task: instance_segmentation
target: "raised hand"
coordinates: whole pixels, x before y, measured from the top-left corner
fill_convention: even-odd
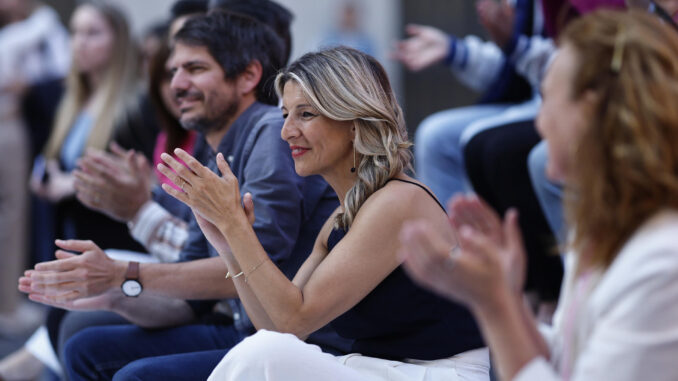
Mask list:
[[[459,194],[452,197],[448,203],[448,214],[449,220],[457,232],[463,226],[468,226],[482,234],[495,243],[501,245],[504,241],[504,234],[500,217],[494,210],[481,199],[474,195],[468,196]]]
[[[49,160],[46,164],[46,170],[49,180],[44,184],[40,179],[31,178],[30,187],[33,193],[42,198],[54,203],[58,202],[73,196],[75,192],[74,183],[74,178],[72,174],[65,172],[61,170],[58,163],[54,160]]]
[[[409,70],[418,71],[442,61],[448,55],[450,47],[450,36],[444,32],[434,27],[411,24],[406,27],[406,31],[409,37],[406,39],[397,43],[391,57],[403,63]]]
[[[165,164],[159,164],[157,169],[182,190],[178,190],[164,183],[162,188],[169,194],[188,205],[193,211],[223,231],[221,227],[225,224],[234,222],[241,218],[245,223],[253,223],[253,204],[249,202],[251,208],[247,209],[242,207],[238,181],[221,153],[217,154],[217,165],[223,176],[216,175],[208,168],[199,163],[196,159],[181,149],[176,149],[175,153],[179,159],[183,160],[186,165],[181,163],[170,155],[164,153],[161,157]]]
[[[450,244],[448,237],[443,237],[433,229],[429,222],[424,220],[406,221],[402,226],[399,236],[401,245],[398,255],[404,262],[405,269],[417,283],[436,292],[441,295],[456,301],[465,301],[471,298],[457,286],[459,280],[455,275],[455,270],[459,247],[454,244]]]
[[[85,205],[92,209],[103,213],[116,220],[126,222],[131,220],[135,217],[139,210],[151,197],[150,189],[152,181],[150,165],[143,155],[132,150],[126,151],[113,142],[111,148],[112,153],[90,149],[78,162],[79,169],[74,171],[76,196]]]
[[[466,226],[496,247],[501,249],[502,253],[500,258],[505,275],[512,289],[521,291],[525,281],[526,259],[520,229],[518,225],[518,212],[512,208],[507,213],[503,222],[498,215],[486,202],[474,195],[465,196],[457,195],[451,199],[448,205],[449,219],[455,229],[459,231]],[[463,249],[463,239],[460,243]]]
[[[450,246],[448,237],[442,237],[424,221],[410,221],[404,224],[399,237],[401,244],[400,254],[406,269],[417,282],[449,298],[466,303],[472,306],[492,298],[499,293],[494,291],[509,289],[511,293],[520,293],[525,279],[525,254],[518,222],[518,213],[514,210],[509,210],[503,223],[499,221],[498,216],[483,202],[476,197],[458,196],[450,202],[450,222],[458,231],[459,247]]]

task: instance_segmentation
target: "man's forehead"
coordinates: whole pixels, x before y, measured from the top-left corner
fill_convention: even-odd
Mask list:
[[[212,63],[214,61],[206,46],[183,44],[177,41],[173,46],[167,65],[171,67],[180,66],[188,62],[199,62]]]

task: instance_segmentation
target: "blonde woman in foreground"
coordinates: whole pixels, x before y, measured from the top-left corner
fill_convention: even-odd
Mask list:
[[[573,22],[561,36],[561,49],[542,84],[543,104],[537,123],[549,149],[548,175],[567,184],[566,208],[570,225],[570,252],[566,258],[566,277],[552,329],[539,333],[530,313],[523,306],[519,291],[523,276],[524,256],[514,212],[510,212],[503,223],[478,199],[459,197],[450,203],[451,221],[459,228],[461,250],[449,254],[449,245],[424,221],[407,222],[400,236],[407,269],[421,283],[454,300],[463,302],[472,310],[491,349],[495,363],[503,380],[678,380],[678,232],[678,109],[674,106],[678,95],[678,34],[653,16],[644,13],[600,11]]]
[[[337,193],[341,205],[324,225],[313,250],[292,281],[288,280],[270,260],[262,248],[251,226],[256,201],[246,194],[242,204],[238,185],[223,157],[216,157],[222,176],[218,176],[181,151],[176,152],[189,166],[190,171],[166,154],[164,160],[177,174],[164,167],[162,172],[184,191],[167,186],[163,188],[192,208],[204,233],[223,258],[249,316],[259,332],[231,349],[209,378],[216,380],[455,380],[488,380],[488,354],[476,325],[468,310],[420,288],[406,276],[397,255],[399,244],[397,236],[405,220],[426,219],[440,236],[453,236],[443,208],[428,189],[405,174],[411,159],[403,117],[383,68],[374,58],[352,49],[342,47],[307,54],[277,76],[276,87],[282,99],[285,122],[281,135],[290,145],[297,173],[304,176],[321,175]],[[328,323],[342,336],[354,340],[350,355],[338,357],[324,353],[316,346],[304,343],[302,339]]]

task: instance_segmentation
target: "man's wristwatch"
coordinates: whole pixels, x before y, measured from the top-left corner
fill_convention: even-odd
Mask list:
[[[139,281],[139,262],[130,261],[125,275],[125,280],[122,284],[121,287],[123,294],[129,297],[136,297],[140,295],[143,289],[142,285]]]

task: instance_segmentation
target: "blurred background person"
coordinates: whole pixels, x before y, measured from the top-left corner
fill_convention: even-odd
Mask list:
[[[74,178],[71,172],[76,166],[77,160],[88,147],[105,148],[113,139],[123,146],[136,149],[151,157],[157,128],[151,114],[143,111],[144,103],[140,101],[138,74],[140,65],[135,45],[131,37],[126,18],[120,10],[108,3],[97,1],[83,3],[76,8],[71,20],[71,44],[72,64],[66,80],[65,92],[59,105],[54,126],[42,155],[36,159],[31,180],[31,188],[36,195],[49,202],[54,208],[54,220],[42,220],[34,239],[52,242],[54,237],[93,237],[103,240],[105,247],[137,250],[141,248],[129,235],[125,225],[114,221],[103,215],[89,210],[75,199]],[[57,327],[63,311],[51,310],[47,323]]]
[[[336,3],[337,8],[335,25],[326,31],[324,36],[318,44],[319,47],[333,47],[342,45],[350,47],[371,55],[375,54],[375,45],[373,40],[364,29],[364,23],[363,14],[361,11],[361,5],[356,1],[345,1]]]
[[[65,238],[88,237],[101,240],[103,247],[138,248],[126,233],[126,227],[98,213],[91,212],[75,200],[74,178],[71,172],[76,166],[76,161],[89,147],[105,149],[111,141],[118,141],[121,145],[140,150],[150,156],[154,142],[144,138],[144,129],[151,129],[150,136],[155,137],[155,126],[146,124],[140,120],[142,114],[139,102],[138,69],[137,52],[131,37],[125,17],[118,9],[108,3],[92,1],[84,3],[77,8],[71,20],[73,64],[67,80],[66,89],[59,107],[54,127],[44,151],[44,160],[37,158],[30,187],[39,196],[55,204],[57,219],[56,236]]]
[[[0,58],[0,151],[7,157],[0,165],[0,240],[3,244],[0,255],[3,264],[0,268],[0,335],[20,335],[36,327],[36,319],[40,321],[40,314],[27,303],[21,301],[12,278],[16,277],[28,263],[27,229],[29,216],[27,183],[30,168],[31,142],[30,124],[24,118],[24,101],[33,86],[45,82],[61,80],[66,74],[69,65],[68,36],[54,9],[31,0],[0,0],[0,44],[2,51]]]
[[[408,69],[416,72],[441,63],[450,68],[452,72],[462,83],[481,94],[478,104],[438,112],[429,116],[417,127],[415,141],[416,168],[418,178],[430,186],[439,199],[445,203],[454,193],[466,191],[470,189],[465,171],[460,140],[463,132],[475,122],[503,114],[509,108],[527,101],[527,118],[536,114],[536,104],[529,102],[534,92],[525,77],[530,74],[520,70],[532,57],[529,49],[515,52],[515,43],[508,47],[509,42],[522,36],[539,36],[543,34],[543,20],[539,1],[519,0],[511,4],[507,2],[498,3],[493,0],[478,1],[478,17],[488,33],[497,40],[485,40],[475,34],[460,38],[433,27],[413,24],[407,26],[406,31],[408,38],[399,42],[392,53],[394,58],[403,63]],[[509,118],[505,115],[485,125],[495,125]]]

